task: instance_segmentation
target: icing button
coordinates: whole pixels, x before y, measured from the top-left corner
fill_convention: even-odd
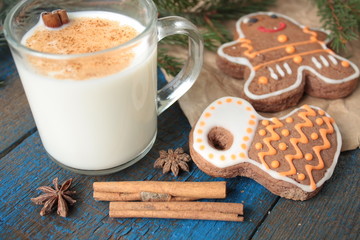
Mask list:
[[[271,162],[271,167],[274,168],[278,168],[280,166],[280,162],[276,160],[275,160]]]
[[[296,52],[295,47],[291,46],[287,46],[285,49],[285,51],[289,54],[291,54],[295,52],[295,50]]]
[[[278,42],[283,43],[288,41],[288,37],[286,35],[282,34],[283,35],[279,35],[277,38]]]
[[[303,60],[301,56],[295,56],[293,59],[294,62],[298,64],[300,64],[302,61]]]
[[[256,143],[255,146],[256,149],[258,150],[262,149],[262,144],[260,143]]]
[[[318,134],[316,133],[312,133],[311,136],[312,139],[314,140],[318,139]]]
[[[279,149],[284,151],[285,150],[287,149],[287,145],[284,143],[280,143],[279,145]]]
[[[313,159],[313,155],[311,153],[307,153],[306,155],[305,153],[305,158],[307,161],[311,161]]]
[[[283,129],[281,132],[282,135],[286,137],[289,136],[290,133],[288,129]]]
[[[260,84],[267,84],[268,82],[268,78],[264,76],[260,76],[262,77],[259,77],[258,82]]]
[[[323,124],[324,122],[322,118],[318,118],[317,117],[316,122],[319,126]]]
[[[345,61],[342,61],[341,64],[343,67],[348,68],[350,66],[349,62]]]
[[[293,118],[289,117],[288,118],[287,117],[285,121],[288,123],[292,123],[293,122]]]
[[[305,179],[305,175],[301,173],[299,174],[298,175],[298,180],[303,181]]]
[[[258,130],[260,131],[258,132],[260,136],[265,136],[266,135],[266,131],[264,129],[260,129],[262,130]]]

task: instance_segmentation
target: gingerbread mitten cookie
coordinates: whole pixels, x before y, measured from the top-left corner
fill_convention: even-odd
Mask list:
[[[316,107],[305,105],[300,108],[296,109],[285,117],[268,119],[258,115],[250,103],[240,98],[230,97],[225,97],[217,100],[209,105],[205,110],[191,132],[189,142],[192,159],[203,172],[215,177],[226,177],[245,176],[253,179],[261,184],[274,194],[294,200],[305,200],[314,196],[322,186],[324,182],[330,178],[336,165],[341,147],[341,137],[337,126],[332,118],[322,110]]]
[[[337,55],[327,47],[324,41],[326,35],[324,31],[310,29],[281,14],[266,12],[260,12],[241,17],[236,24],[236,40],[222,45],[218,50],[217,64],[219,68],[227,74],[236,78],[245,79],[244,90],[237,95],[247,99],[257,110],[272,112],[283,110],[298,103],[304,92],[312,96],[330,99],[340,98],[349,95],[356,87],[359,76],[359,70],[357,66],[348,60]]]

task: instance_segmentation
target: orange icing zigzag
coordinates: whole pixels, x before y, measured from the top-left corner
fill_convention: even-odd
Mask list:
[[[264,142],[268,148],[268,151],[266,152],[259,152],[258,155],[259,159],[260,159],[262,164],[268,169],[270,169],[266,162],[265,161],[264,157],[268,155],[275,155],[277,152],[274,147],[270,144],[271,141],[275,141],[280,139],[280,137],[274,130],[275,128],[279,128],[283,126],[283,122],[282,124],[279,120],[280,119],[274,118],[271,120],[276,124],[272,125],[268,125],[266,128],[271,135],[272,136],[264,138]]]
[[[319,41],[317,39],[317,35],[318,35],[315,31],[311,31],[308,27],[304,27],[303,30],[304,33],[312,35],[312,37],[310,39]]]
[[[308,111],[304,112],[301,112],[297,115],[305,121],[305,122],[300,123],[296,124],[294,128],[295,128],[300,135],[300,137],[298,138],[291,138],[290,141],[292,145],[296,151],[296,154],[292,155],[289,154],[284,156],[286,160],[289,164],[290,168],[290,170],[286,172],[281,172],[280,174],[285,176],[289,175],[293,175],[296,174],[296,169],[293,163],[293,159],[299,159],[303,158],[303,154],[297,144],[300,143],[307,144],[309,141],[307,137],[302,130],[302,127],[311,127],[314,125],[313,124],[307,116],[315,116],[316,112],[311,108],[307,105],[304,105],[303,108]]]
[[[317,189],[316,188],[316,184],[313,177],[312,173],[312,169],[319,170],[324,168],[324,162],[321,156],[320,152],[323,150],[329,149],[331,146],[330,142],[327,138],[327,134],[331,134],[334,133],[334,129],[332,125],[333,119],[325,116],[323,119],[326,124],[328,128],[328,129],[321,128],[319,131],[323,141],[323,145],[321,146],[314,146],[313,149],[317,157],[319,162],[317,166],[310,165],[306,165],[305,168],[310,179],[310,185],[313,190]]]

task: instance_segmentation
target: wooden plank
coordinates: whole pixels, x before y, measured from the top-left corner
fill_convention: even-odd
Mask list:
[[[0,47],[0,81],[4,83],[0,87],[0,154],[11,146],[23,136],[30,132],[34,132],[35,126],[30,110],[29,106],[13,61],[9,49],[6,47]]]
[[[257,183],[247,178],[227,179],[229,192],[227,199],[218,201],[243,203],[245,207],[245,222],[240,223],[236,222],[162,219],[112,219],[108,217],[108,203],[94,201],[92,197],[92,182],[97,181],[151,180],[172,181],[224,181],[220,178],[215,179],[203,173],[192,163],[190,164],[191,172],[183,172],[177,178],[170,174],[163,175],[160,168],[155,170],[152,166],[158,155],[158,150],[187,146],[190,126],[177,104],[160,116],[158,137],[154,147],[146,157],[136,164],[118,173],[107,176],[94,177],[78,175],[61,168],[49,160],[44,151],[37,132],[30,136],[11,152],[1,159],[0,170],[1,187],[0,192],[0,222],[4,225],[0,233],[9,234],[13,236],[22,236],[33,239],[62,238],[100,239],[113,238],[138,239],[142,237],[160,239],[190,239],[207,238],[218,239],[222,238],[231,239],[247,239],[252,233],[272,204],[277,198]],[[31,203],[30,198],[36,196],[40,193],[34,189],[39,186],[49,184],[56,175],[61,181],[74,176],[74,189],[78,192],[76,196],[77,202],[68,218],[63,218],[53,215],[43,217],[39,216],[40,207]]]
[[[7,155],[0,160],[0,234],[6,238],[23,238],[44,239],[73,238],[92,239],[115,238],[136,239],[145,237],[151,239],[175,238],[180,239],[250,239],[264,239],[268,238],[279,239],[330,239],[334,238],[351,239],[359,238],[359,161],[360,150],[343,153],[334,176],[325,186],[318,196],[306,202],[296,202],[277,198],[251,179],[243,178],[227,179],[229,192],[226,199],[217,201],[245,203],[245,222],[237,223],[214,221],[154,219],[112,219],[108,217],[108,204],[92,200],[92,182],[97,181],[151,180],[168,181],[221,181],[225,179],[210,177],[203,173],[191,162],[190,173],[182,173],[177,178],[170,174],[163,175],[160,169],[154,169],[152,165],[158,156],[158,150],[183,147],[188,151],[188,137],[190,126],[177,104],[160,116],[158,137],[154,147],[145,158],[133,166],[118,173],[107,176],[95,177],[78,175],[60,168],[48,158],[42,146],[37,132],[33,133],[34,125],[27,102],[8,50],[1,48],[0,53],[4,57],[0,59],[0,74],[6,82],[6,86],[0,89],[0,152]],[[61,218],[54,214],[46,217],[39,216],[40,207],[32,204],[29,199],[38,195],[36,187],[50,183],[54,177],[59,177],[61,181],[71,177],[75,177],[74,188],[78,192],[76,197],[78,201],[68,218]],[[9,153],[4,149],[20,144]],[[271,214],[266,216],[269,209],[272,209]],[[21,142],[25,135],[25,140]]]
[[[360,182],[359,178],[360,174],[360,149],[357,150],[345,152],[341,154],[338,164],[331,179],[325,185],[318,195],[312,199],[304,202],[297,202],[289,200],[280,199],[258,230],[252,239],[336,239],[360,239]]]

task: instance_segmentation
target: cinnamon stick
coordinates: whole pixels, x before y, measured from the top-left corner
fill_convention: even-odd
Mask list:
[[[178,197],[174,197],[169,194],[163,194],[147,192],[133,193],[122,193],[102,192],[98,192],[94,191],[93,196],[95,200],[100,201],[141,201],[145,202],[154,201],[162,202],[167,201],[189,201],[198,200],[198,198]]]
[[[193,199],[210,198],[226,198],[226,182],[171,182],[149,181],[125,181],[123,182],[94,182],[93,187],[95,192],[122,193],[132,193],[149,192],[169,194],[173,197],[184,197]]]
[[[164,218],[187,219],[217,220],[228,221],[243,221],[243,205],[236,203],[201,202],[150,202],[146,203],[142,202],[110,202],[110,207],[109,216],[115,218]]]
[[[125,210],[144,211],[150,210],[155,211],[195,211],[214,212],[229,213],[233,213],[243,215],[243,204],[238,203],[218,202],[110,202],[109,207],[109,211],[123,211]]]
[[[186,219],[209,220],[232,221],[240,222],[244,221],[244,217],[237,215],[239,214],[229,213],[211,212],[189,211],[144,211],[128,210],[123,211],[110,211],[109,216],[113,218],[161,218],[182,219]]]
[[[41,15],[43,21],[46,26],[52,28],[56,28],[60,27],[64,24],[66,24],[70,21],[66,11],[67,10],[61,9],[50,12],[43,12]]]
[[[95,200],[100,201],[137,201],[141,200],[140,193],[121,193],[103,192],[95,192],[94,190],[93,196]]]

